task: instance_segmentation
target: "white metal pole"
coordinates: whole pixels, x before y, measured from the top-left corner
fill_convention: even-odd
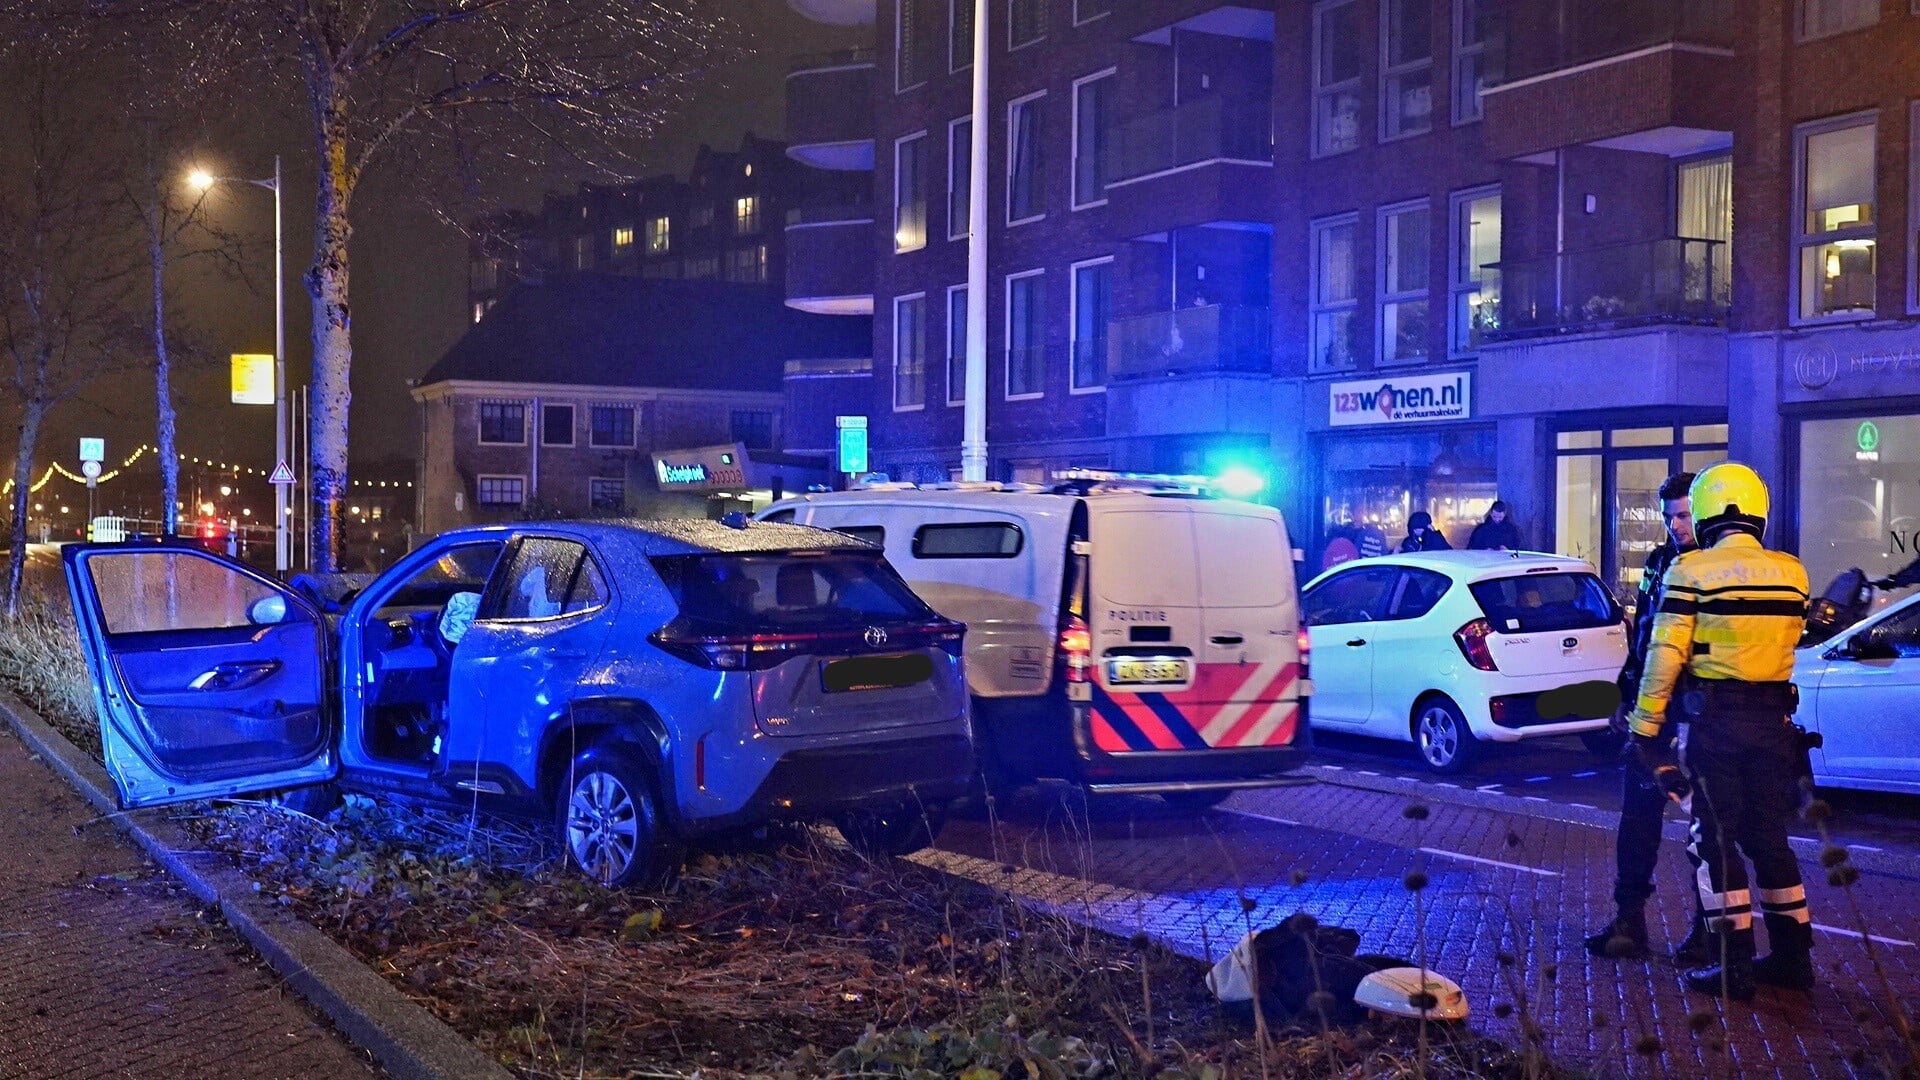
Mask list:
[[[971,482],[986,481],[988,468],[986,408],[987,390],[987,314],[989,302],[987,249],[988,211],[988,144],[989,124],[988,93],[989,37],[988,26],[989,0],[974,0],[974,31],[971,123],[966,345],[962,453],[962,479]]]
[[[285,342],[285,313],[281,160],[276,153],[272,188],[275,205],[275,314],[276,321],[274,387],[275,413],[275,470],[288,459],[288,411]],[[275,570],[284,578],[290,569],[291,557],[288,514],[289,504],[289,484],[271,483],[274,495],[275,539]]]

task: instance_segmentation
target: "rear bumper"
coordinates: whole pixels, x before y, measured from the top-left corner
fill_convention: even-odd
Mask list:
[[[721,831],[774,819],[805,820],[822,818],[844,810],[918,803],[934,810],[967,793],[976,766],[971,741],[958,733],[854,746],[798,750],[783,755],[741,807],[728,814],[683,823],[686,832],[697,834]]]
[[[1078,769],[1077,782],[1098,793],[1149,793],[1270,787],[1298,781],[1287,775],[1305,764],[1311,743],[1308,698],[1300,697],[1295,740],[1289,745],[1234,749],[1214,749],[1107,753],[1094,746],[1088,734],[1088,704],[1074,703],[1074,730]]]

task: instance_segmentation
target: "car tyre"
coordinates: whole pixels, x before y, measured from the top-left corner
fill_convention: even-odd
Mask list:
[[[858,852],[872,858],[905,856],[931,846],[944,825],[945,811],[924,807],[916,802],[900,804],[893,807],[849,811],[835,816],[833,822],[847,843]]]
[[[1477,751],[1477,741],[1459,707],[1450,699],[1440,694],[1421,699],[1415,707],[1412,726],[1413,739],[1422,760],[1431,771],[1443,774],[1456,773],[1464,769]]]
[[[596,746],[580,753],[562,778],[556,795],[555,826],[560,847],[567,865],[588,879],[609,889],[662,884],[670,872],[669,846],[663,835],[650,771],[622,751]]]
[[[1234,793],[1235,789],[1224,788],[1159,792],[1160,798],[1176,810],[1189,813],[1199,813],[1218,806]]]

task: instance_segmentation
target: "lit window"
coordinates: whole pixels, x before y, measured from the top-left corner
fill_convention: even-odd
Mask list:
[[[925,403],[925,304],[924,293],[895,299],[894,306],[893,338],[894,342],[893,406],[896,410],[921,408]]]
[[[750,235],[759,232],[759,201],[757,196],[743,196],[735,200],[735,232],[739,235]]]
[[[1007,219],[1010,224],[1037,219],[1045,215],[1045,179],[1041,107],[1044,101],[1044,92],[1013,101],[1008,107],[1008,195]]]
[[[1358,0],[1332,0],[1315,8],[1313,19],[1314,53],[1313,63],[1314,111],[1312,119],[1314,156],[1321,156],[1352,150],[1360,146],[1361,84],[1363,45]]]
[[[1110,71],[1074,83],[1073,126],[1073,200],[1076,208],[1105,202],[1108,147],[1108,104],[1115,74]]]
[[[1449,274],[1452,303],[1450,311],[1450,353],[1463,356],[1478,347],[1487,332],[1498,326],[1499,271],[1488,266],[1499,261],[1501,244],[1501,197],[1498,189],[1484,189],[1479,191],[1458,193],[1451,198],[1453,263]]]
[[[1431,0],[1381,0],[1381,16],[1383,28],[1380,87],[1381,103],[1381,138],[1385,140],[1421,133],[1431,129],[1432,111]]]
[[[1796,217],[1799,287],[1798,317],[1803,320],[1871,315],[1875,309],[1876,257],[1875,154],[1876,115],[1868,115],[1802,128],[1796,135],[1801,211]]]
[[[484,302],[480,301],[476,301],[473,306],[472,321],[477,324],[481,321],[486,311],[486,306]]]
[[[1430,208],[1423,202],[1384,209],[1380,212],[1379,245],[1381,308],[1381,330],[1378,355],[1383,362],[1423,359],[1428,353]]]
[[[664,254],[669,252],[671,243],[670,218],[663,216],[653,218],[648,222],[647,251],[650,255]]]
[[[612,244],[616,254],[623,255],[630,251],[634,242],[634,229],[630,226],[623,226],[614,228],[612,235]]]
[[[1315,222],[1311,226],[1312,266],[1313,274],[1311,367],[1315,370],[1343,370],[1354,366],[1354,329],[1357,306],[1357,285],[1355,241],[1357,215],[1348,214],[1338,218]]]
[[[894,245],[896,253],[919,250],[925,246],[927,205],[924,162],[926,139],[922,132],[895,141],[894,159]]]

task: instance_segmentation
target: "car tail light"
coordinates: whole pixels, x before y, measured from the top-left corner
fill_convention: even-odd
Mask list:
[[[1454,639],[1468,663],[1477,670],[1493,672],[1498,670],[1487,641],[1493,632],[1491,625],[1485,618],[1472,620],[1454,633]]]
[[[1085,621],[1078,616],[1069,615],[1060,632],[1059,647],[1066,664],[1066,682],[1071,683],[1086,683],[1090,681],[1091,667],[1091,636]]]
[[[725,671],[744,670],[749,671],[766,670],[796,656],[813,654],[850,655],[899,652],[922,648],[939,648],[957,657],[960,653],[966,627],[946,619],[918,625],[866,627],[813,632],[751,633],[726,632],[703,633],[677,620],[648,637],[660,649],[701,667]]]
[[[1307,678],[1309,674],[1311,649],[1310,632],[1305,628],[1299,628],[1296,632],[1296,638],[1297,660],[1300,678]]]

